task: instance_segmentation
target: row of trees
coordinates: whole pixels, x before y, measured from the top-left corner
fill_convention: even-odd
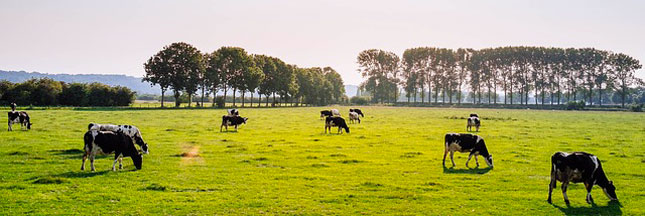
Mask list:
[[[453,98],[458,104],[464,100],[463,90],[468,89],[474,103],[482,103],[482,97],[487,97],[488,103],[498,103],[498,93],[503,93],[503,104],[518,102],[522,104],[529,104],[529,94],[535,98],[535,104],[542,103],[559,104],[565,101],[573,101],[584,99],[592,105],[596,96],[601,106],[603,102],[603,96],[607,91],[614,90],[620,95],[623,106],[630,87],[642,85],[643,81],[634,76],[636,70],[642,67],[638,60],[624,54],[590,48],[572,48],[522,47],[502,47],[477,50],[471,49],[451,49],[427,47],[406,49],[401,60],[395,53],[374,49],[362,51],[358,56],[359,72],[367,79],[360,87],[371,93],[375,102],[397,101],[397,91],[401,86],[409,100],[411,96],[416,103],[417,94],[421,95],[421,102],[425,102],[426,92],[428,101],[448,103],[453,103]],[[577,98],[581,94],[584,98]]]
[[[245,94],[249,92],[252,98],[255,92],[259,96],[261,102],[264,95],[265,106],[268,106],[270,96],[275,104],[276,96],[282,101],[323,105],[341,101],[344,94],[344,84],[339,74],[333,69],[329,67],[321,68],[300,68],[295,65],[288,64],[278,58],[262,55],[248,54],[244,49],[237,47],[223,47],[211,53],[203,53],[191,45],[183,42],[179,42],[168,45],[148,60],[144,65],[146,74],[142,81],[146,81],[161,86],[162,102],[166,91],[172,90],[175,100],[175,107],[180,105],[179,97],[183,93],[188,95],[190,107],[193,95],[200,93],[203,107],[205,96],[223,91],[225,98],[232,90],[234,107],[236,102],[236,93],[241,93],[243,107]]]
[[[80,83],[67,83],[46,78],[40,79],[31,79],[21,83],[14,83],[4,80],[0,81],[0,103],[4,104],[15,103],[19,105],[50,106],[56,106],[60,105],[69,106],[129,106],[134,100],[135,93],[128,88],[119,86],[113,87],[99,83],[92,83],[88,84]]]

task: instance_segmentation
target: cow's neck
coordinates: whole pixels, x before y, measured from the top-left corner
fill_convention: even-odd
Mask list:
[[[595,184],[600,186],[600,187],[604,188],[609,185],[609,180],[606,176],[604,172],[601,168],[599,168],[594,175],[595,179],[596,179]]]

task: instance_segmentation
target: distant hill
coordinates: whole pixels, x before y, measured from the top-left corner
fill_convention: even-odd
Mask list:
[[[36,72],[14,71],[6,71],[0,70],[0,80],[7,80],[16,83],[25,81],[32,78],[42,78],[46,77],[58,81],[63,81],[69,83],[88,83],[97,82],[106,84],[112,86],[125,86],[140,94],[153,94],[160,95],[160,89],[158,85],[152,86],[147,82],[140,82],[143,78],[123,75],[113,75],[91,74],[78,74],[74,75],[70,74],[51,74]],[[348,97],[356,96],[358,86],[352,85],[345,85],[345,90]]]
[[[25,81],[32,78],[42,78],[46,77],[58,81],[62,81],[70,83],[88,83],[97,82],[106,84],[112,86],[125,86],[140,94],[160,94],[160,88],[157,86],[152,86],[147,82],[140,82],[143,78],[123,75],[113,75],[91,74],[79,74],[75,75],[67,74],[49,74],[36,72],[14,71],[4,71],[0,70],[0,80],[7,80],[16,83]]]

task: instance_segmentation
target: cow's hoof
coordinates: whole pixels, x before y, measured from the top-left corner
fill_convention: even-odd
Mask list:
[[[570,205],[570,201],[569,200],[565,200],[565,203],[568,207]]]
[[[551,199],[547,199],[547,202],[550,204],[552,204],[552,200]]]

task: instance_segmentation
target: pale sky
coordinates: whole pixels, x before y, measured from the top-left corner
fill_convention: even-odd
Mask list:
[[[358,84],[363,80],[357,72],[356,56],[362,50],[374,48],[392,51],[401,55],[405,49],[422,46],[453,48],[480,48],[504,46],[519,46],[590,47],[628,54],[645,63],[645,1],[571,1],[557,0],[523,1],[519,0],[499,1],[474,0],[470,1],[437,1],[415,0],[379,1],[307,1],[303,0],[265,1],[242,0],[232,1],[84,1],[40,1],[20,0],[14,1],[0,0],[0,70],[19,70],[52,73],[87,74],[125,74],[140,77],[144,75],[143,63],[167,44],[181,41],[189,43],[204,52],[211,52],[222,46],[237,46],[245,48],[249,53],[270,55],[301,67],[331,66],[341,74],[346,84]],[[645,79],[645,70],[639,70],[638,76]]]

